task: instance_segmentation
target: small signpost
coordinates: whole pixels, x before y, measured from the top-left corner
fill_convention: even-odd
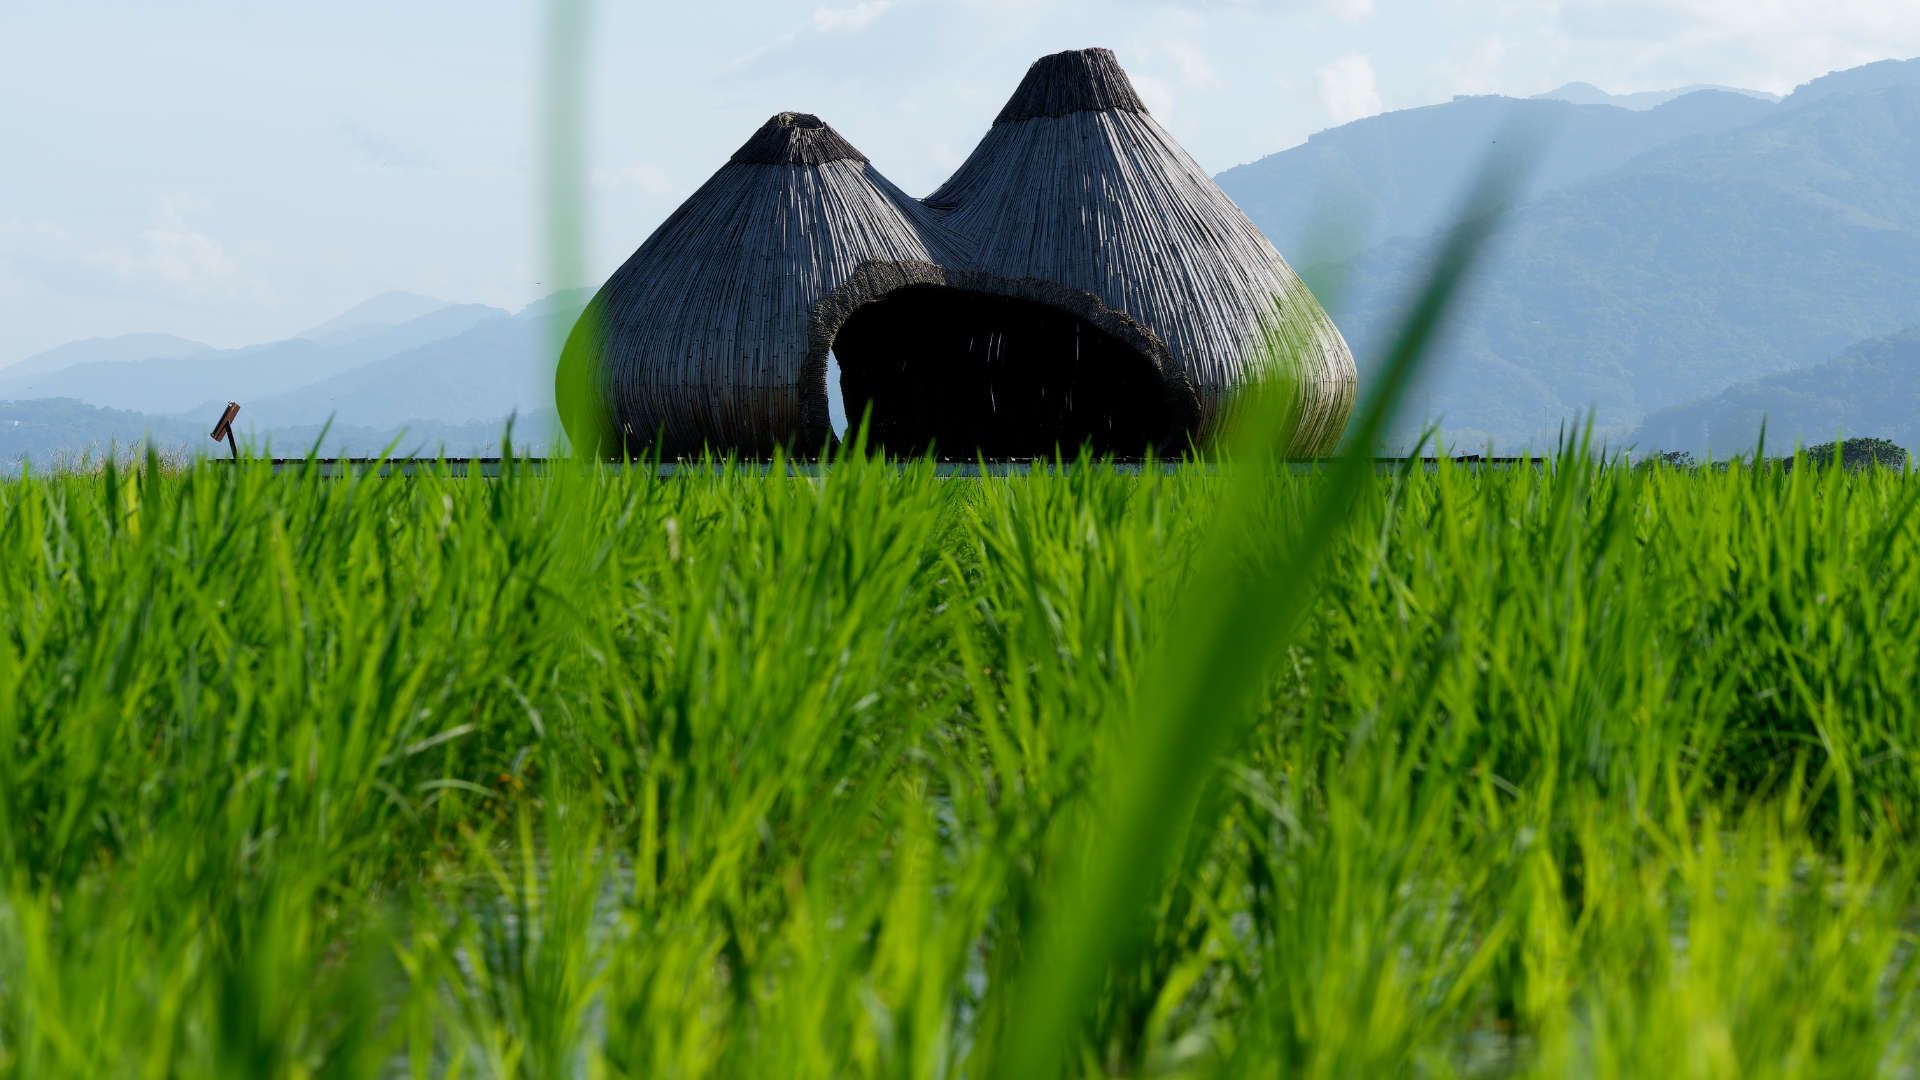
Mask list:
[[[216,442],[225,440],[229,445],[234,463],[238,463],[237,445],[231,429],[233,421],[240,410],[240,405],[236,402],[229,402],[216,425],[209,436]]]

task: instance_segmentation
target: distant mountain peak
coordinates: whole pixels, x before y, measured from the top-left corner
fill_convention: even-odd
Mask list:
[[[1534,95],[1535,99],[1555,100],[1578,104],[1611,104],[1613,96],[1592,83],[1577,81],[1569,83],[1550,92]]]
[[[293,336],[318,341],[375,328],[398,325],[452,306],[449,302],[420,294],[402,291],[392,291],[376,295],[317,325]]]
[[[1604,105],[1639,111],[1651,110],[1692,94],[1711,91],[1736,94],[1768,102],[1781,101],[1778,95],[1750,89],[1712,84],[1697,84],[1671,89],[1619,94],[1610,93],[1589,82],[1573,82],[1552,91],[1534,96],[1536,100],[1556,100],[1578,105]]]

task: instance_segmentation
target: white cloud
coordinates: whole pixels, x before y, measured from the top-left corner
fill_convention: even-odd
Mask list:
[[[736,74],[752,68],[766,58],[791,46],[799,39],[798,32],[788,31],[766,44],[754,47],[727,62],[720,70],[729,74]]]
[[[1652,87],[1678,81],[1726,82],[1783,92],[1826,70],[1850,67],[1891,56],[1911,55],[1920,39],[1920,5],[1910,0],[1558,0],[1552,10],[1565,60],[1590,68],[1609,61],[1621,73],[1616,81]],[[1570,76],[1599,82],[1592,71]]]
[[[342,134],[348,146],[358,159],[360,169],[370,172],[383,173],[403,172],[428,169],[433,166],[423,155],[400,140],[355,123],[342,125]]]
[[[106,272],[126,282],[156,282],[189,291],[233,278],[238,270],[234,259],[219,241],[195,227],[187,218],[193,200],[164,199],[151,226],[141,231],[132,243],[106,244],[85,240],[58,223],[43,221],[0,220],[0,239],[5,239],[9,253],[52,266],[84,267]]]
[[[1321,9],[1329,9],[1344,22],[1361,22],[1374,13],[1374,0],[1314,0],[1308,3],[1301,0],[1134,0],[1137,5],[1152,7],[1164,6],[1199,12],[1249,12],[1288,15],[1311,12]],[[1037,3],[1043,0],[1025,0],[1029,3]]]
[[[1502,67],[1508,53],[1507,43],[1500,37],[1494,36],[1481,43],[1461,64],[1442,63],[1441,67],[1445,71],[1453,93],[1467,94],[1516,93],[1525,88],[1511,85],[1503,78]]]
[[[811,17],[811,25],[814,30],[825,33],[846,32],[857,32],[867,27],[893,7],[896,0],[864,0],[860,3],[838,8],[824,7],[816,8]]]
[[[674,189],[671,177],[662,167],[648,163],[615,168],[594,168],[590,178],[593,188],[604,191],[635,190],[648,197],[661,197],[672,193]]]
[[[1634,28],[1676,20],[1726,35],[1786,33],[1808,33],[1845,35],[1901,32],[1920,27],[1920,10],[1908,0],[1561,0],[1551,6],[1572,25],[1613,26],[1631,34]]]
[[[1169,84],[1164,80],[1148,74],[1134,73],[1129,78],[1149,110],[1162,124],[1169,124],[1175,108],[1175,96]]]
[[[959,168],[965,162],[966,153],[947,141],[937,141],[928,147],[929,165],[943,173],[950,174]]]
[[[1341,20],[1350,23],[1358,23],[1370,18],[1374,12],[1374,0],[1330,0],[1333,11]]]
[[[1376,75],[1370,58],[1361,54],[1352,54],[1335,60],[1321,67],[1316,73],[1322,102],[1334,123],[1342,124],[1380,113],[1383,107],[1377,87]]]
[[[63,224],[44,220],[0,219],[0,295],[10,299],[77,297],[109,298],[119,305],[163,304],[168,305],[237,302],[266,308],[278,304],[272,290],[223,243],[194,220],[206,209],[202,200],[176,196],[161,200],[149,225],[132,233],[81,233]]]
[[[839,7],[820,6],[814,9],[809,19],[801,27],[784,31],[766,43],[752,48],[725,64],[721,70],[729,75],[748,71],[770,57],[784,52],[798,45],[805,35],[849,35],[863,31],[897,6],[899,0],[861,0],[855,4]]]
[[[196,292],[226,283],[235,276],[237,267],[234,260],[219,241],[194,227],[187,219],[187,201],[170,200],[162,204],[156,224],[141,233],[139,243],[132,248],[107,252],[99,259],[126,280],[156,280],[180,290]]]
[[[16,219],[0,219],[0,238],[38,245],[52,244],[63,245],[71,243],[72,237],[66,229],[54,222]]]
[[[75,240],[67,230],[55,222],[15,219],[0,219],[0,296],[10,300],[23,299],[29,295],[31,285],[43,275],[37,273],[35,264],[50,261],[70,260],[75,256],[77,247]]]
[[[1173,62],[1183,84],[1190,88],[1202,90],[1217,90],[1225,84],[1203,50],[1192,42],[1175,40],[1167,43],[1163,46],[1164,51]]]

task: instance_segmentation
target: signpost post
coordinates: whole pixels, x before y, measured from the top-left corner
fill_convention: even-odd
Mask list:
[[[224,440],[228,443],[234,463],[238,463],[237,445],[231,429],[233,421],[240,410],[240,405],[236,402],[229,402],[216,425],[209,436],[216,442]]]

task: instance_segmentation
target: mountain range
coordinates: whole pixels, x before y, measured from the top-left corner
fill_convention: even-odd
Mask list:
[[[1313,136],[1304,145],[1219,174],[1220,186],[1296,265],[1345,261],[1392,239],[1426,236],[1450,222],[1465,191],[1490,156],[1517,168],[1516,155],[1537,152],[1526,164],[1529,181],[1517,192],[1522,203],[1607,174],[1645,153],[1692,136],[1722,132],[1754,122],[1774,111],[1772,104],[1741,93],[1702,91],[1645,111],[1613,106],[1491,96],[1459,97],[1449,103],[1382,114]]]
[[[1722,85],[1696,84],[1673,89],[1619,94],[1609,93],[1589,83],[1575,81],[1550,92],[1535,95],[1536,99],[1555,100],[1581,105],[1607,105],[1636,110],[1650,110],[1701,91],[1714,91],[1732,93],[1776,104],[1781,97],[1770,93]]]
[[[189,453],[208,448],[205,435],[229,399],[245,403],[235,429],[243,442],[279,453],[303,453],[325,434],[323,453],[374,455],[393,445],[423,453],[489,454],[497,451],[507,417],[517,417],[517,441],[535,449],[553,430],[550,351],[585,306],[587,291],[552,296],[515,313],[480,305],[461,305],[403,293],[380,295],[316,327],[282,341],[224,350],[152,334],[73,343],[0,369],[0,463],[98,454],[150,438],[169,452]]]
[[[1920,427],[1899,421],[1897,403],[1920,398],[1920,366],[1910,330],[1920,324],[1920,61],[1888,61],[1816,79],[1784,98],[1717,86],[1618,96],[1578,83],[1532,99],[1480,96],[1377,116],[1318,134],[1300,146],[1220,174],[1219,182],[1317,287],[1352,344],[1364,378],[1383,354],[1406,300],[1422,283],[1474,177],[1489,164],[1526,177],[1502,212],[1491,248],[1447,322],[1399,438],[1432,422],[1448,445],[1467,450],[1548,447],[1564,424],[1588,418],[1611,445],[1722,453],[1750,450],[1766,416],[1770,441],[1884,434],[1920,447]],[[257,444],[303,451],[331,418],[327,452],[372,453],[392,444],[461,453],[490,452],[508,415],[518,415],[522,436],[551,432],[550,348],[586,301],[584,290],[513,312],[401,293],[382,295],[286,340],[231,350],[153,334],[72,343],[0,368],[0,460],[137,441],[144,431],[197,448],[226,400],[243,401],[240,430]]]
[[[1646,111],[1541,100],[1471,99],[1364,120],[1222,177],[1223,186],[1282,244],[1323,256],[1307,268],[1354,348],[1364,378],[1386,349],[1407,297],[1430,275],[1441,237],[1470,179],[1487,159],[1509,169],[1534,145],[1533,178],[1501,216],[1490,251],[1453,313],[1416,395],[1408,430],[1431,421],[1457,449],[1550,447],[1562,425],[1590,416],[1601,437],[1623,446],[1649,415],[1750,381],[1827,361],[1848,347],[1920,323],[1920,61],[1881,63],[1815,80],[1778,103],[1717,91],[1695,92]],[[1360,241],[1314,245],[1303,237],[1346,221],[1339,206],[1383,208],[1360,216],[1366,227],[1329,229]],[[1311,196],[1286,201],[1284,190],[1343,192],[1317,220]]]

